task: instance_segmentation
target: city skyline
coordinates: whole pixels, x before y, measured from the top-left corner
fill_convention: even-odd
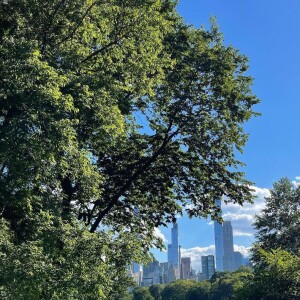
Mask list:
[[[161,252],[154,253],[157,260],[161,263],[168,263],[168,265],[175,268],[178,276],[182,274],[182,258],[186,259],[190,259],[190,266],[197,271],[201,271],[202,267],[202,256],[207,256],[212,255],[215,259],[215,267],[216,271],[232,271],[239,268],[248,258],[245,253],[241,253],[239,248],[234,247],[233,240],[233,229],[230,221],[225,221],[221,224],[214,220],[214,236],[215,244],[207,250],[207,252],[198,255],[198,261],[195,262],[195,258],[184,249],[179,243],[180,230],[177,223],[172,223],[171,234],[171,244],[168,244],[167,251],[167,260],[162,259]],[[217,240],[221,241],[219,247],[221,258],[218,259],[216,248]],[[165,237],[160,231],[155,234],[164,239]],[[216,200],[216,204],[221,208],[221,202]],[[219,229],[216,236],[216,225]],[[220,238],[216,239],[217,235]],[[183,248],[183,254],[181,251]],[[216,266],[218,261],[218,267]],[[220,212],[220,216],[222,216]]]

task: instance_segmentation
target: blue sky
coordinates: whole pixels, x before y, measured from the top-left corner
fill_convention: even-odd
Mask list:
[[[254,240],[251,225],[254,213],[258,213],[264,204],[264,196],[268,196],[268,188],[281,177],[288,177],[293,180],[300,175],[299,164],[299,156],[300,142],[298,125],[300,121],[299,117],[300,109],[300,20],[299,16],[300,8],[300,0],[294,0],[199,0],[180,0],[177,10],[187,23],[199,28],[202,24],[209,28],[209,16],[215,16],[223,34],[225,44],[232,45],[242,53],[249,57],[250,68],[249,73],[254,79],[253,91],[260,98],[261,102],[255,109],[263,115],[253,119],[245,125],[245,131],[250,134],[248,142],[243,154],[238,156],[247,166],[243,168],[247,179],[251,180],[254,184],[257,197],[254,206],[247,206],[243,209],[234,206],[224,207],[224,218],[232,221],[234,232],[234,241],[236,248],[244,253]],[[205,220],[184,218],[179,218],[179,237],[183,250],[183,254],[191,256],[197,268],[200,255],[213,252],[214,237],[211,222]],[[170,229],[162,227],[160,232],[170,243]],[[161,261],[167,261],[166,254],[155,251],[156,258]]]

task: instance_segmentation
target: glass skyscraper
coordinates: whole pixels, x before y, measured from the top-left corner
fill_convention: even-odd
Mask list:
[[[214,227],[215,241],[215,245],[216,265],[216,270],[219,271],[223,271],[223,258],[224,254],[223,237],[223,231],[222,224],[217,221],[214,221]],[[221,202],[220,200],[216,200],[215,203],[217,207],[221,208]]]
[[[214,257],[213,255],[209,255],[207,256],[203,256],[201,257],[202,273],[205,278],[206,279],[210,279],[213,275],[215,272],[215,262]]]
[[[233,238],[233,232],[232,228],[231,221],[224,221],[223,226],[223,243],[224,247],[223,266],[223,270],[226,271],[233,271],[234,269],[234,257]]]
[[[168,245],[168,263],[178,270],[179,270],[179,248],[178,229],[178,224],[174,222],[173,227],[171,230],[171,244]]]

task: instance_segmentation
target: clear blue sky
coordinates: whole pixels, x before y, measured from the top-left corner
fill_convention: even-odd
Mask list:
[[[263,115],[255,118],[245,125],[245,129],[250,135],[243,154],[238,157],[248,165],[243,170],[246,174],[246,178],[254,182],[255,186],[259,188],[257,206],[252,212],[249,207],[244,217],[233,223],[237,232],[241,228],[249,226],[249,216],[258,210],[266,193],[262,188],[270,188],[275,180],[285,176],[293,180],[300,175],[299,164],[300,139],[298,130],[300,106],[300,0],[181,0],[177,9],[187,24],[191,24],[198,28],[202,25],[209,27],[209,16],[215,16],[225,39],[225,44],[229,44],[240,50],[241,53],[249,57],[250,68],[249,73],[254,79],[253,90],[262,102],[255,109]],[[206,247],[214,243],[213,226],[202,220],[190,220],[184,217],[179,220],[180,244],[186,249],[196,247]],[[247,235],[238,234],[234,238],[236,244],[247,247],[251,245],[253,238],[249,229]],[[236,219],[233,212],[242,214],[244,213],[228,208],[228,216]],[[163,233],[170,242],[170,229],[161,229]],[[166,260],[166,254],[155,253],[159,260]]]

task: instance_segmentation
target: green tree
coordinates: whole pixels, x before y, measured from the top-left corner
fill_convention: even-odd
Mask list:
[[[197,284],[195,281],[189,280],[178,280],[176,281],[171,283],[165,286],[164,290],[162,292],[161,297],[162,295],[162,300],[181,300],[190,299],[186,297],[190,289],[194,288]]]
[[[266,197],[266,205],[259,216],[257,215],[254,225],[257,230],[257,243],[253,248],[253,260],[255,263],[255,275],[252,283],[245,286],[245,296],[248,292],[248,299],[298,299],[300,295],[299,265],[300,237],[300,187],[295,187],[291,181],[287,178],[283,178],[274,183],[273,187],[270,191],[270,197]]]
[[[149,287],[149,291],[155,300],[161,300],[161,295],[164,288],[164,285],[160,284],[157,284],[153,285]]]
[[[203,282],[198,282],[195,286],[191,287],[187,292],[186,297],[187,300],[207,300],[209,299],[210,289],[211,285],[209,281],[201,281]]]
[[[235,157],[235,149],[241,151],[247,137],[242,128],[243,123],[255,115],[251,107],[258,101],[251,91],[251,78],[246,75],[247,59],[232,47],[224,46],[219,29],[213,24],[211,30],[195,29],[185,25],[176,12],[174,1],[170,0],[57,0],[53,1],[11,0],[7,4],[0,2],[0,169],[1,265],[0,284],[8,299],[100,299],[110,299],[121,294],[128,282],[125,267],[130,261],[142,261],[152,245],[162,246],[161,241],[154,236],[154,228],[173,220],[189,204],[193,204],[193,209],[186,209],[190,216],[218,215],[213,201],[225,194],[229,201],[240,203],[252,200],[244,175],[235,169],[241,164]]]
[[[271,196],[266,198],[266,205],[260,214],[256,216],[254,227],[258,230],[256,236],[258,245],[258,249],[262,248],[268,251],[272,249],[281,248],[297,255],[299,251],[300,247],[300,187],[295,187],[289,179],[284,178],[274,183],[273,188],[270,190]],[[260,254],[254,249],[254,257]]]
[[[267,300],[280,300],[278,299],[295,300],[300,298],[300,276],[299,272],[300,264],[300,259],[299,254],[297,255],[292,254],[284,250],[279,249],[267,251],[260,249],[260,258],[262,262],[260,267],[255,269],[255,275],[253,281],[244,286],[243,295],[243,299],[260,300],[260,299]]]
[[[132,293],[133,295],[133,300],[154,300],[154,299],[151,295],[148,289],[149,288],[143,287],[137,287],[139,288],[135,288]]]
[[[245,285],[249,283],[253,277],[253,272],[248,268],[242,268],[234,272],[219,272],[215,273],[211,280],[211,286],[209,298],[211,300],[227,300],[231,299],[235,300],[244,299],[242,291],[243,291]]]

